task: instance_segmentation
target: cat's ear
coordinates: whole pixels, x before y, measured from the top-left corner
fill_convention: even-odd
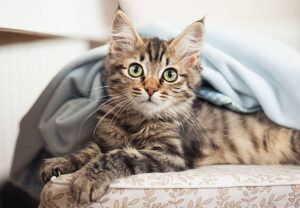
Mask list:
[[[127,16],[123,11],[119,10],[115,13],[113,20],[112,27],[112,33],[110,45],[110,52],[114,54],[123,54],[127,52],[133,51],[135,49],[136,45],[144,43],[143,42],[141,36],[137,33],[132,24]]]
[[[190,25],[178,36],[171,42],[171,46],[174,50],[175,55],[179,60],[183,61],[185,65],[190,66],[195,65],[198,61],[200,57],[202,42],[203,42],[204,30],[203,20],[199,20],[201,21],[195,22]]]

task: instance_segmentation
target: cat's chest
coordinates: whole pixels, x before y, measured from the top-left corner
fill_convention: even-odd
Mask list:
[[[174,124],[162,121],[147,121],[149,122],[144,122],[140,124],[134,128],[128,129],[133,130],[135,131],[131,131],[128,136],[128,140],[131,146],[135,147],[137,149],[143,149],[149,145],[159,141],[160,137],[167,134],[171,131],[177,131],[174,125]]]
[[[144,149],[150,146],[154,143],[159,142],[160,138],[164,138],[169,135],[174,134],[174,132],[178,132],[174,122],[167,121],[161,120],[149,120],[139,121],[133,118],[131,119],[127,119],[122,122],[119,122],[115,124],[114,128],[104,126],[100,129],[99,133],[100,137],[98,142],[102,148],[106,150],[106,152],[114,149],[118,149],[126,147],[133,147],[137,149]]]

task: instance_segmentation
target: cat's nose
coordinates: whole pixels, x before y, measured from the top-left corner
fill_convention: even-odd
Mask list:
[[[145,89],[149,96],[152,96],[154,93],[155,91],[156,93],[157,89],[158,88],[152,87],[148,86],[150,87],[145,87]]]

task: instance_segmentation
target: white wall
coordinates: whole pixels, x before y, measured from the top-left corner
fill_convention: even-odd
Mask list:
[[[9,28],[27,31],[32,31],[45,34],[73,37],[85,39],[98,40],[102,41],[106,39],[109,33],[111,18],[116,7],[116,0],[0,0],[0,28]]]
[[[121,5],[137,25],[147,22],[163,20],[178,21],[187,21],[192,22],[201,18],[206,15],[207,24],[246,30],[271,36],[286,43],[300,51],[300,0],[120,0]],[[0,0],[0,27],[13,28],[57,35],[102,41],[107,39],[109,35],[110,24],[113,13],[115,11],[118,0],[20,0]]]
[[[122,5],[137,26],[147,22],[164,20],[173,21],[185,21],[192,22],[201,19],[205,14],[207,24],[214,25],[222,27],[226,27],[260,33],[277,39],[295,48],[300,52],[300,0],[181,0],[177,1],[173,0],[151,0],[146,1],[136,0],[121,0]]]
[[[53,39],[34,42],[23,43],[0,46],[0,165],[0,182],[4,177],[8,177],[10,167],[12,161],[13,153],[19,126],[19,122],[22,117],[29,109],[39,95],[49,82],[62,67],[77,56],[87,50],[89,46],[86,41],[59,39],[61,40]]]

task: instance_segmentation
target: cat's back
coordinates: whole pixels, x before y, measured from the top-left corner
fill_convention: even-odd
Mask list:
[[[193,106],[193,112],[199,123],[203,123],[211,132],[214,132],[221,129],[222,127],[228,129],[233,130],[237,130],[241,129],[245,130],[250,130],[254,128],[280,128],[282,127],[269,120],[262,110],[254,113],[243,113],[235,112],[223,106],[218,106],[203,99],[199,97],[195,99]]]
[[[231,159],[230,163],[259,163],[275,164],[284,163],[281,161],[287,161],[292,158],[291,154],[291,136],[295,130],[278,125],[267,118],[263,111],[259,111],[255,113],[247,114],[238,113],[230,110],[224,107],[214,105],[200,98],[197,98],[194,103],[193,107],[194,115],[192,119],[198,126],[197,128],[202,131],[202,137],[210,143],[210,147],[214,144],[214,148],[220,149],[227,154],[223,154],[219,157],[226,157],[230,160]]]

